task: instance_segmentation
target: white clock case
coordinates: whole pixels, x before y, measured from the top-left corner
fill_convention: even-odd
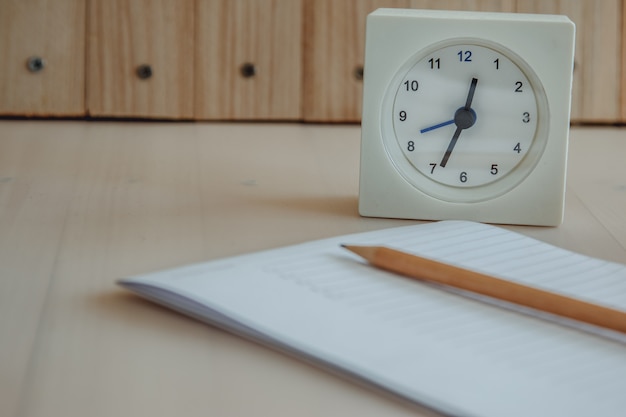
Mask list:
[[[566,16],[499,13],[466,12],[401,9],[378,9],[367,17],[363,101],[359,209],[361,216],[430,220],[459,219],[493,223],[556,226],[563,221],[574,49],[575,26]],[[455,38],[482,39],[499,44],[515,53],[531,67],[541,82],[546,95],[549,115],[546,146],[535,167],[526,178],[509,191],[495,197],[477,202],[465,203],[445,201],[431,196],[412,185],[400,174],[384,145],[382,119],[392,114],[382,114],[383,100],[398,70],[417,53],[437,43]]]

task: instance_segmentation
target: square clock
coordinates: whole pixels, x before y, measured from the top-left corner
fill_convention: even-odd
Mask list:
[[[496,223],[557,226],[563,219],[575,33],[575,25],[566,16],[395,9],[378,9],[367,17],[364,76],[359,211],[362,216],[431,220],[459,219]]]

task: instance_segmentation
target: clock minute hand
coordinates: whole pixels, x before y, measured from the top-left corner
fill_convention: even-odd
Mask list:
[[[466,101],[465,106],[458,109],[455,113],[453,120],[457,127],[440,164],[441,167],[445,167],[460,135],[461,131],[470,127],[473,126],[476,120],[476,114],[471,108],[471,106],[478,81],[476,77],[472,79]]]

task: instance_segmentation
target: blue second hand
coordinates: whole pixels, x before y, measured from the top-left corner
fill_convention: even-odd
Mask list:
[[[420,133],[424,133],[440,128],[454,123],[454,119],[453,119],[425,128],[420,130]]]

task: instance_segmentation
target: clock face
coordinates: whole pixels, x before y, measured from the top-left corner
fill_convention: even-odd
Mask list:
[[[388,138],[387,147],[394,148],[392,152],[404,176],[417,187],[439,198],[454,201],[476,201],[502,193],[514,186],[530,172],[545,143],[545,135],[540,135],[541,119],[547,117],[547,106],[541,101],[544,94],[540,84],[519,57],[499,45],[483,41],[459,40],[437,45],[411,59],[398,73],[389,88],[390,104],[383,108],[382,118],[391,121],[392,138]]]

